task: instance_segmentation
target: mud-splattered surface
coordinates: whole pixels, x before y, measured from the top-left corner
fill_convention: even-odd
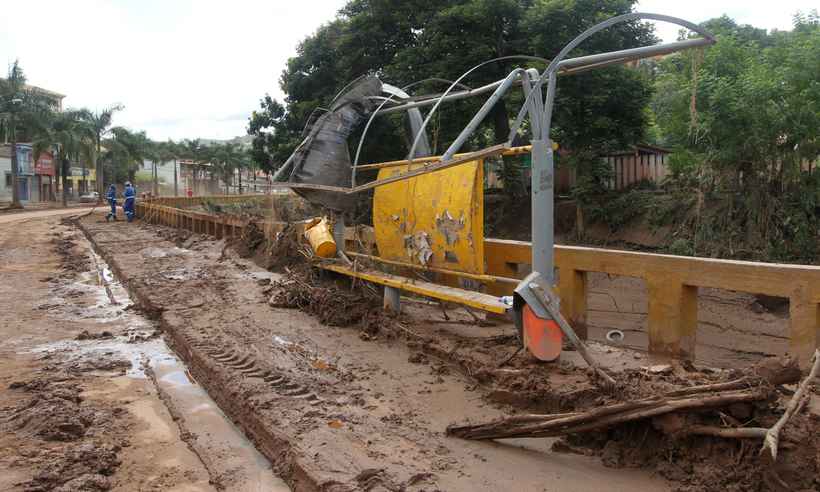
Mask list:
[[[467,441],[445,436],[445,428],[452,423],[485,421],[514,413],[582,411],[609,402],[649,396],[673,387],[722,381],[739,375],[731,370],[713,370],[664,362],[641,353],[590,343],[591,350],[603,365],[616,371],[621,384],[616,394],[604,394],[591,383],[577,352],[566,350],[557,364],[540,364],[522,354],[512,357],[516,346],[511,325],[476,318],[466,311],[416,300],[405,302],[406,314],[397,319],[378,314],[378,300],[366,289],[329,276],[319,278],[296,267],[274,274],[233,253],[223,242],[176,232],[144,225],[105,227],[90,219],[83,226],[147,312],[152,313],[189,366],[191,374],[250,437],[294,490],[700,490],[776,490],[781,486],[816,489],[817,448],[813,445],[795,453],[801,435],[817,435],[817,412],[802,412],[784,438],[784,459],[779,468],[764,468],[757,457],[758,442],[663,435],[651,420],[571,439],[508,439],[490,442]],[[754,408],[728,410],[727,421],[769,426],[781,411],[789,389],[780,389],[777,398]],[[697,422],[721,423],[722,414],[711,412]],[[120,247],[125,242],[136,246],[129,250]]]
[[[698,295],[698,323],[695,353],[698,362],[721,367],[741,367],[755,362],[767,356],[780,356],[788,352],[788,300],[783,298],[784,304],[760,302],[754,294],[707,288],[700,288]],[[621,330],[625,336],[623,345],[645,351],[648,346],[647,318],[648,314],[648,296],[646,283],[639,278],[589,273],[590,284],[588,298],[588,328],[590,338],[603,341],[608,331],[614,329]]]
[[[580,400],[589,388],[584,372],[573,367],[569,353],[566,365],[534,368],[523,357],[514,359],[508,367],[496,368],[501,356],[509,355],[511,331],[504,327],[478,328],[465,323],[416,325],[401,319],[395,327],[388,318],[368,330],[323,326],[317,319],[296,309],[269,306],[269,299],[274,293],[270,281],[286,280],[226,251],[223,243],[196,236],[184,240],[187,253],[156,255],[146,262],[143,248],[173,251],[178,245],[157,235],[161,229],[140,225],[125,230],[125,225],[106,226],[91,220],[83,224],[105,257],[148,311],[154,314],[195,377],[230,417],[240,425],[295,490],[588,490],[669,490],[666,480],[639,469],[608,470],[598,458],[550,452],[551,440],[513,440],[496,443],[478,443],[446,437],[445,428],[456,420],[493,418],[548,399],[548,408],[558,408]],[[419,304],[420,316],[428,316],[440,310]]]
[[[0,223],[0,297],[8,302],[0,312],[0,490],[18,491],[29,490],[87,491],[102,490],[175,490],[198,491],[223,490],[254,490],[247,483],[271,485],[264,490],[284,490],[266,462],[250,466],[223,457],[242,455],[243,445],[227,446],[231,442],[216,424],[230,425],[217,409],[217,418],[205,421],[208,431],[186,427],[187,417],[174,415],[175,408],[189,403],[168,383],[154,376],[152,368],[184,368],[165,344],[153,323],[135,310],[126,293],[74,225],[40,214],[17,214],[17,220]],[[246,470],[267,467],[267,477],[247,476]],[[218,468],[216,462],[228,463],[234,470]],[[190,401],[214,403],[207,396]],[[228,434],[245,440],[234,428]],[[204,433],[209,439],[195,437]]]

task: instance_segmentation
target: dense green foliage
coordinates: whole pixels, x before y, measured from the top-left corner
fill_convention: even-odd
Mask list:
[[[820,26],[815,12],[808,15],[795,15],[794,30],[786,32],[771,32],[737,24],[725,16],[705,23],[718,37],[718,44],[701,52],[691,52],[669,57],[656,67],[656,95],[652,103],[662,143],[676,148],[671,164],[674,188],[704,197],[688,219],[689,240],[694,253],[779,260],[816,261],[818,250],[818,219],[820,172],[809,173],[820,152],[820,55]]]
[[[255,136],[253,159],[263,170],[274,171],[291,154],[311,114],[329,103],[346,84],[364,74],[375,74],[388,83],[401,87],[425,79],[435,79],[410,88],[408,92],[418,94],[439,92],[473,66],[490,59],[513,55],[526,55],[549,58],[586,28],[609,17],[632,11],[634,0],[434,0],[430,1],[350,0],[335,19],[301,42],[295,56],[289,60],[279,82],[287,97],[283,104],[266,95],[249,121],[248,132]],[[647,124],[645,108],[651,95],[651,87],[642,73],[622,68],[610,68],[561,79],[557,96],[554,139],[574,150],[618,148],[642,139]],[[409,147],[400,118],[380,117],[367,135],[363,163],[404,157]],[[428,129],[434,153],[441,153],[483,102],[482,97],[444,104]],[[638,22],[612,28],[586,41],[572,56],[650,44],[654,39],[650,28]],[[469,149],[507,140],[510,123],[523,99],[520,91],[515,91],[504,98],[468,143]],[[544,63],[530,60],[504,60],[481,67],[462,81],[468,86],[476,87],[505,77],[516,66],[533,66],[543,71]]]

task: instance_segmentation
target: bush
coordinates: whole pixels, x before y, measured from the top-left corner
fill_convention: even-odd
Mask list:
[[[669,253],[674,255],[683,256],[694,256],[694,250],[690,242],[685,239],[679,238],[672,242],[668,249]]]

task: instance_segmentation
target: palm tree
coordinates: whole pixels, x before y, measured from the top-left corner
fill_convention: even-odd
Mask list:
[[[157,197],[158,194],[158,184],[157,169],[160,164],[161,154],[160,144],[156,142],[151,142],[146,150],[145,155],[146,158],[151,161],[151,172],[152,194]]]
[[[101,202],[105,193],[105,186],[103,165],[101,157],[102,153],[102,141],[105,136],[109,134],[113,119],[113,114],[125,108],[121,104],[116,104],[103,109],[93,112],[88,111],[84,113],[84,119],[93,127],[95,135],[94,139],[95,147],[95,151],[92,157],[92,165],[96,170],[96,175],[97,191],[99,195],[98,202]],[[85,173],[83,170],[83,179],[85,179]]]
[[[229,142],[224,144],[215,146],[213,155],[218,172],[226,186],[226,194],[230,194],[230,185],[232,185],[234,176],[239,169],[239,189],[241,195],[241,153],[239,147],[235,144]]]
[[[62,182],[62,205],[67,206],[67,193],[68,175],[71,159],[77,160],[89,158],[94,154],[94,128],[83,119],[84,111],[66,111],[52,114],[50,119],[37,136],[34,142],[34,149],[35,159],[42,153],[56,146],[57,152],[58,172]]]
[[[134,132],[122,127],[115,127],[110,130],[111,137],[103,142],[106,151],[103,155],[104,160],[110,163],[112,174],[121,176],[134,183],[136,173],[142,165],[143,161],[150,152],[150,141],[144,132]]]
[[[22,208],[20,201],[18,180],[19,166],[17,158],[17,143],[21,135],[32,135],[41,129],[49,115],[51,108],[47,100],[26,86],[26,77],[17,60],[10,66],[7,79],[0,79],[0,137],[11,142],[12,208]]]
[[[238,166],[240,170],[240,194],[242,193],[241,180],[241,172],[243,169],[247,171],[252,174],[253,178],[253,191],[256,192],[256,171],[253,160],[251,156],[250,151],[246,148],[240,147],[238,153],[237,158]]]
[[[211,174],[215,175],[225,183],[226,191],[227,192],[230,180],[230,176],[225,159],[226,154],[221,144],[214,144],[205,148],[202,156],[203,162],[208,162]]]

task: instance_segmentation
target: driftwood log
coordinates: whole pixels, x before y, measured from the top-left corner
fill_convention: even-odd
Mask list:
[[[798,382],[800,377],[800,371],[794,359],[786,362],[776,361],[756,368],[753,375],[727,382],[696,386],[675,390],[656,397],[627,402],[614,403],[582,412],[539,415],[520,415],[480,424],[452,425],[447,428],[448,435],[468,439],[490,439],[532,437],[552,437],[598,430],[633,421],[675,413],[695,411],[725,407],[735,403],[761,401],[771,398],[774,385]],[[688,433],[729,437],[763,437],[765,429],[741,429],[700,426],[686,430]]]
[[[457,426],[450,426],[447,430],[449,435],[469,439],[488,439],[534,437],[552,437],[591,431],[674,412],[690,411],[727,406],[736,403],[766,400],[770,394],[767,390],[755,389],[691,395],[676,397],[653,398],[604,406],[585,412],[575,414],[543,415],[540,419],[521,422],[504,419],[484,424]]]

